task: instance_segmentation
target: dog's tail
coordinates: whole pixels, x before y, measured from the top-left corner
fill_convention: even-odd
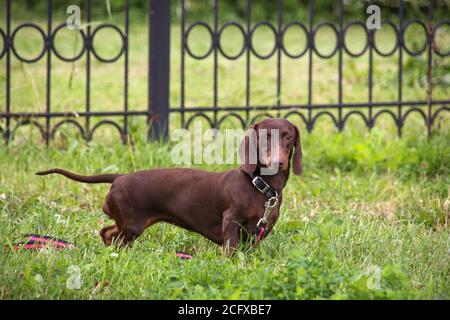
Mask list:
[[[123,175],[124,174],[103,174],[91,176],[85,176],[79,175],[62,169],[54,168],[56,169],[52,169],[45,171],[37,172],[36,174],[41,176],[45,175],[54,174],[59,174],[64,176],[68,178],[79,182],[90,183],[112,183],[114,180]]]

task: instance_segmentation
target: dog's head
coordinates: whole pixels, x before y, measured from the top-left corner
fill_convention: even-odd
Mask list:
[[[285,172],[289,171],[291,159],[294,174],[299,175],[302,173],[302,153],[300,135],[299,129],[287,120],[283,119],[274,119],[270,118],[251,126],[242,141],[239,150],[242,169],[248,173],[253,173],[259,165],[262,168],[270,168],[265,172],[272,172],[270,174],[275,174],[280,171]]]

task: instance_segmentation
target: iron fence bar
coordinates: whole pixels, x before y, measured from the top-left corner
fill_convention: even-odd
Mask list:
[[[11,47],[12,43],[11,36],[11,0],[7,0],[6,3],[6,44],[5,42],[6,50],[6,98],[5,96],[6,102],[6,113],[11,113],[11,97],[10,93],[11,79]],[[4,135],[5,140],[8,145],[10,136],[10,124],[11,120],[10,116],[6,116],[6,127]]]
[[[214,24],[212,28],[207,25],[213,37],[212,47],[208,54],[213,51],[214,59],[213,105],[203,107],[186,107],[185,90],[186,55],[189,51],[185,30],[186,26],[186,15],[185,0],[180,0],[181,12],[181,95],[179,108],[170,108],[169,99],[170,61],[170,1],[149,0],[149,25],[148,104],[146,110],[129,111],[129,0],[125,0],[125,30],[123,36],[124,72],[124,97],[122,111],[92,111],[90,94],[91,62],[91,53],[100,60],[93,46],[93,38],[98,29],[91,29],[92,0],[86,2],[86,34],[82,33],[85,47],[73,60],[61,58],[65,61],[74,61],[81,57],[86,50],[86,96],[84,112],[52,112],[52,50],[60,58],[54,46],[54,36],[61,26],[53,31],[52,0],[47,0],[47,36],[44,30],[37,28],[44,38],[45,46],[41,54],[36,59],[26,59],[15,52],[12,40],[19,29],[33,24],[25,23],[13,31],[11,25],[11,0],[6,0],[6,32],[0,29],[0,38],[5,38],[3,52],[0,52],[0,58],[6,56],[6,77],[5,112],[0,112],[0,119],[6,119],[6,129],[0,128],[6,143],[14,136],[15,129],[24,124],[32,124],[39,128],[47,145],[60,125],[69,122],[78,127],[86,140],[91,139],[94,132],[100,125],[107,124],[115,126],[123,136],[128,134],[128,121],[130,116],[145,116],[156,121],[149,131],[149,137],[153,138],[168,137],[168,117],[170,113],[180,113],[183,127],[189,124],[194,117],[200,116],[206,119],[212,127],[218,127],[225,116],[217,121],[219,112],[225,111],[240,120],[242,125],[249,122],[251,110],[258,111],[275,111],[278,117],[283,113],[286,118],[296,113],[302,118],[310,132],[319,116],[326,115],[331,118],[340,131],[344,128],[347,119],[353,114],[360,116],[370,129],[379,115],[387,113],[393,118],[400,137],[406,117],[413,112],[419,113],[424,119],[427,125],[428,135],[431,135],[433,122],[438,112],[448,111],[449,99],[433,100],[433,50],[444,57],[449,54],[439,52],[435,45],[434,38],[436,29],[433,21],[435,1],[430,1],[428,8],[427,43],[420,53],[427,49],[427,96],[425,100],[403,101],[403,51],[410,52],[405,43],[405,28],[410,24],[404,20],[405,8],[404,0],[400,1],[399,10],[399,27],[397,33],[397,44],[392,53],[384,54],[377,49],[373,30],[367,30],[369,58],[368,91],[368,101],[344,104],[343,93],[344,86],[343,79],[344,50],[351,56],[360,56],[365,50],[360,54],[350,54],[345,44],[345,33],[348,28],[345,24],[344,0],[338,0],[339,32],[337,32],[337,48],[328,58],[338,51],[338,103],[313,104],[313,56],[314,50],[320,56],[315,47],[314,0],[308,0],[309,31],[301,24],[307,35],[308,65],[308,103],[300,104],[282,105],[282,52],[288,55],[283,40],[283,15],[282,0],[277,0],[277,28],[266,22],[276,34],[276,47],[272,53],[277,53],[276,104],[251,106],[251,55],[252,49],[251,9],[251,0],[246,0],[246,32],[243,26],[237,25],[244,35],[244,47],[242,53],[246,50],[246,89],[245,106],[219,106],[218,77],[219,52],[229,59],[221,50],[218,11],[218,0],[214,0]],[[18,60],[30,63],[38,61],[46,52],[46,95],[45,112],[12,112],[11,94],[12,54],[17,56]],[[373,97],[374,50],[382,56],[390,56],[399,47],[398,64],[397,100],[374,102]],[[122,127],[112,120],[102,120],[90,129],[90,118],[94,116],[122,117],[124,122]],[[59,117],[73,118],[84,117],[86,122],[86,130],[76,121],[69,119],[60,122],[51,130],[51,119]],[[245,111],[245,122],[239,114],[232,111]],[[185,124],[185,113],[194,113]],[[45,119],[45,126],[34,120],[34,118]],[[433,106],[442,105],[440,109],[433,115]],[[18,124],[13,129],[10,122],[18,120]],[[368,109],[368,117],[361,111]],[[340,114],[336,120],[334,109]],[[114,58],[103,62],[112,62],[118,59]],[[374,113],[374,108],[380,108],[378,112]],[[314,109],[318,110],[317,114],[313,114]],[[405,111],[404,107],[411,108]]]
[[[429,138],[431,136],[432,122],[432,104],[433,106],[432,99],[432,74],[433,48],[434,41],[433,32],[433,16],[434,0],[430,0],[429,4],[428,21],[427,40],[428,44],[427,65],[427,99],[428,109],[427,134]]]
[[[270,109],[278,110],[299,109],[303,109],[308,110],[312,107],[315,109],[339,109],[339,104],[316,104],[312,105],[306,104],[296,104],[294,105],[286,105],[276,106],[266,105],[252,106],[252,110],[272,110]],[[403,106],[419,107],[428,105],[428,101],[404,101],[400,103],[398,102],[373,102],[369,105],[373,108],[380,108],[384,107],[391,108],[398,108],[399,104]],[[184,112],[191,112],[214,111],[214,106],[206,106],[202,107],[187,107]],[[222,106],[217,108],[217,110],[222,111],[245,111],[247,107],[243,106]],[[366,103],[347,103],[341,107],[347,109],[361,108],[370,106]],[[431,101],[432,105],[436,105],[449,104],[450,100],[441,100],[437,101]],[[177,112],[178,108],[173,108],[169,110],[172,112]]]
[[[151,56],[150,58],[151,52],[150,54],[151,46],[151,27],[152,29],[151,20],[152,0],[148,0],[148,54],[147,75],[148,79],[147,84],[148,88],[147,89],[147,126],[148,124],[147,140],[150,140],[150,126],[152,125],[151,110],[151,83],[150,85],[151,79]]]
[[[128,68],[129,70],[129,0],[125,0],[125,4],[124,8],[125,12],[125,23],[124,46],[124,113],[125,111],[123,122],[124,120],[123,129],[124,135],[128,138],[128,105],[129,73]]]
[[[89,131],[90,133],[90,84],[91,62],[91,51],[92,47],[91,26],[91,18],[92,4],[92,0],[87,0],[86,20],[87,24],[86,35],[86,100],[85,104],[86,114],[86,133],[90,136]]]
[[[71,117],[78,118],[83,117],[108,116],[119,116],[124,117],[125,115],[129,116],[133,116],[148,115],[148,110],[143,110],[139,111],[101,111],[79,112],[52,112],[48,113],[44,112],[33,112],[35,113],[22,112],[0,113],[0,118],[5,118],[9,117],[14,118],[22,118],[27,119],[47,117],[53,118],[56,117]],[[172,110],[178,110],[177,108]]]
[[[369,130],[371,130],[373,124],[372,113],[372,104],[371,106],[373,99],[373,54],[374,36],[374,32],[373,28],[368,30],[369,62],[368,83],[368,100],[369,104],[368,109],[368,116]],[[372,5],[374,1],[370,0],[369,5]]]
[[[47,64],[46,95],[46,113],[51,113],[51,49],[53,41],[52,36],[52,0],[47,0],[47,37],[46,42],[47,60]],[[47,145],[49,144],[50,122],[50,117],[46,116],[46,122],[45,141]]]
[[[74,118],[92,116],[119,116],[123,117],[126,113],[129,116],[141,116],[148,115],[148,110],[126,111],[92,111],[88,113],[86,112],[50,112],[52,113],[40,112],[31,113],[23,112],[14,112],[6,113],[0,112],[0,118],[27,118],[25,119],[40,117],[76,117]],[[350,109],[366,107],[370,106],[374,108],[391,108],[398,107],[399,102],[373,102],[369,105],[366,103],[347,103],[342,108]],[[298,105],[284,105],[280,106],[262,105],[252,106],[252,109],[257,110],[268,110],[276,108],[280,110],[299,109],[308,110],[311,106],[308,104],[302,104]],[[427,107],[430,103],[432,106],[450,104],[450,100],[436,100],[431,102],[425,101],[404,101],[400,104],[404,106],[419,107]],[[214,107],[204,106],[206,107],[190,107],[185,109],[185,112],[209,112],[214,111]],[[248,108],[244,106],[223,106],[216,109],[222,111],[230,110],[231,111],[244,111]],[[322,109],[335,109],[339,108],[339,104],[316,104],[313,108]],[[168,112],[180,112],[179,108],[170,108]]]
[[[308,3],[309,30],[308,41],[308,99],[308,109],[307,128],[308,132],[311,132],[313,128],[312,125],[312,84],[313,54],[314,40],[313,36],[314,30],[313,20],[314,20],[313,6],[314,4],[313,0],[309,0]]]
[[[282,54],[281,56],[282,44],[282,37],[281,39],[282,33],[282,0],[278,0],[277,5],[278,18],[277,19],[278,21],[276,42],[277,50],[277,102],[276,100],[277,106],[281,106],[281,87],[282,67],[281,62]],[[277,112],[277,117],[279,117],[281,113]]]
[[[398,66],[398,101],[401,102],[403,98],[403,54],[404,36],[403,28],[404,22],[403,24],[404,18],[404,4],[403,0],[400,0],[399,9],[399,19],[398,42],[399,55]],[[399,103],[398,110],[398,122],[397,126],[398,130],[398,136],[401,137],[402,135],[402,128],[403,124],[402,117],[402,107]]]
[[[246,103],[245,101],[246,107],[246,113],[245,117],[247,124],[250,116],[250,79],[251,57],[250,50],[251,40],[250,36],[251,32],[251,0],[246,0],[246,35],[244,39],[246,48]]]
[[[148,111],[144,110],[139,111],[92,111],[88,113],[84,112],[53,112],[49,113],[43,112],[30,113],[24,112],[20,112],[0,113],[0,118],[9,118],[7,117],[18,118],[51,117],[72,117],[101,116],[123,116],[126,114],[129,116],[148,115]],[[358,108],[370,106],[374,108],[391,107],[398,107],[398,102],[374,102],[368,106],[366,103],[348,103],[343,107],[346,109]],[[432,102],[424,101],[405,101],[401,104],[405,106],[418,107],[432,105],[441,105],[450,104],[450,100],[437,100]],[[311,107],[307,104],[300,105],[283,105],[275,108],[282,110],[293,109],[308,109]],[[206,107],[190,107],[185,109],[185,112],[213,111],[214,107],[204,106]],[[220,111],[228,110],[233,111],[246,111],[246,106],[224,106],[217,109]],[[337,104],[317,104],[313,106],[318,109],[336,109],[340,106]],[[273,109],[275,106],[266,105],[268,106],[261,105],[251,107],[256,110],[266,110]],[[170,108],[169,112],[179,112],[179,108]]]
[[[186,43],[185,34],[185,0],[180,0],[181,12],[181,64],[180,68],[181,76],[180,74],[181,79],[180,84],[181,88],[180,97],[180,102],[181,122],[181,127],[184,128],[185,126],[185,115],[184,111],[185,107],[185,47]]]
[[[216,109],[218,106],[218,50],[219,41],[218,32],[218,0],[214,0],[214,20],[213,39],[212,43],[213,47],[214,64],[213,71],[214,75],[212,76],[214,77],[213,82],[213,91],[214,89],[213,98],[213,104]],[[217,123],[217,111],[215,111],[214,114],[214,119],[213,123],[215,127]]]
[[[343,127],[342,120],[342,105],[343,101],[342,96],[342,88],[343,66],[343,54],[342,50],[343,46],[343,21],[344,15],[343,0],[339,0],[338,6],[339,20],[339,31],[337,39],[338,53],[338,102],[339,106],[338,113],[338,131],[342,131]]]
[[[149,43],[150,47],[149,52],[149,115],[151,108],[152,119],[149,131],[148,138],[154,140],[160,140],[168,138],[168,116],[169,102],[170,62],[170,1],[149,0],[149,9],[150,13],[149,22],[149,34],[150,38]]]

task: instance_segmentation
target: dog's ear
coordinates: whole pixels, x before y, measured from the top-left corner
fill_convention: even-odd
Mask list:
[[[239,155],[240,159],[241,167],[246,173],[252,173],[256,170],[257,164],[257,124],[254,124],[248,129],[240,145],[239,150]]]
[[[294,126],[296,133],[295,149],[294,151],[292,163],[293,165],[293,171],[295,175],[301,175],[302,173],[302,156],[301,139],[299,129],[294,124]]]

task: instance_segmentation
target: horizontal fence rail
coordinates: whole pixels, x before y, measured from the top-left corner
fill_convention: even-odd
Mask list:
[[[6,18],[5,29],[0,26],[0,41],[4,44],[0,54],[0,61],[5,60],[5,109],[0,111],[0,133],[6,142],[10,141],[21,126],[28,125],[37,127],[47,145],[61,127],[68,125],[76,127],[84,139],[91,140],[96,130],[103,126],[111,126],[118,131],[122,140],[127,142],[129,131],[129,116],[146,117],[148,124],[147,137],[157,139],[168,136],[169,114],[180,115],[180,126],[188,129],[195,119],[204,119],[212,128],[219,128],[227,118],[234,118],[243,128],[265,117],[298,117],[305,125],[308,131],[312,131],[319,118],[328,117],[340,132],[344,128],[349,118],[359,117],[370,130],[381,115],[388,114],[394,122],[401,137],[403,125],[411,113],[419,113],[430,133],[438,115],[449,111],[450,97],[443,99],[433,99],[433,57],[450,57],[450,51],[444,52],[434,44],[437,30],[450,25],[450,20],[434,21],[435,1],[429,1],[428,18],[425,22],[418,19],[404,20],[404,1],[399,1],[399,24],[388,20],[381,22],[394,28],[396,40],[395,45],[390,52],[381,51],[375,39],[376,30],[367,28],[366,21],[356,20],[344,23],[344,0],[338,0],[338,23],[325,22],[315,23],[314,0],[307,2],[308,21],[283,21],[283,0],[276,0],[276,22],[262,21],[252,24],[252,0],[246,0],[245,22],[230,21],[219,25],[219,0],[213,0],[211,10],[213,18],[212,24],[203,21],[187,22],[186,0],[179,0],[181,33],[180,84],[180,106],[171,106],[169,101],[170,69],[170,1],[149,0],[148,106],[146,110],[136,111],[129,110],[129,2],[125,0],[123,28],[111,23],[92,24],[92,0],[86,0],[86,27],[78,31],[83,41],[81,50],[72,57],[63,56],[54,45],[54,40],[59,31],[67,27],[65,23],[54,25],[52,19],[52,0],[47,0],[47,27],[43,28],[32,22],[21,23],[12,30],[11,15],[11,0],[6,0],[5,14]],[[11,102],[12,58],[30,64],[46,59],[46,85],[45,112],[16,112]],[[52,61],[54,57],[65,62],[73,62],[85,57],[85,111],[52,112],[51,92],[52,88]],[[124,62],[123,75],[123,104],[120,111],[92,111],[91,88],[92,59],[107,63],[113,63],[122,58]],[[230,60],[245,59],[245,104],[220,106],[218,102],[219,92],[219,58]],[[212,104],[208,106],[186,105],[186,74],[188,57],[195,60],[203,60],[212,57]],[[307,91],[307,102],[300,104],[285,104],[282,100],[282,58],[294,59],[307,58],[307,85],[300,89]],[[358,102],[345,102],[343,96],[344,83],[343,76],[344,55],[353,58],[360,57],[368,52],[368,98]],[[265,60],[276,58],[276,74],[275,103],[271,105],[254,105],[251,100],[251,88],[252,60]],[[374,56],[389,57],[398,54],[398,80],[396,85],[397,97],[394,101],[374,101],[373,95],[374,79]],[[425,53],[427,58],[426,99],[415,101],[405,100],[403,93],[403,69],[404,55],[417,56]],[[314,103],[313,98],[313,79],[318,76],[312,71],[315,59],[329,59],[337,57],[337,95],[334,103]],[[15,38],[18,32],[25,28],[35,29],[45,42],[42,50],[33,58],[22,56],[15,46]],[[105,58],[98,53],[94,45],[94,39],[101,29],[112,29],[119,35],[122,43],[119,53],[115,57]],[[221,39],[226,29],[232,27],[237,28],[244,39],[242,46],[236,54],[228,54],[221,44]],[[189,44],[190,35],[196,28],[205,28],[211,40],[210,46],[204,54],[197,54]],[[366,41],[360,52],[351,51],[344,40],[350,26],[359,26],[365,31]],[[304,48],[295,54],[289,51],[285,44],[285,34],[293,27],[299,28],[307,40]],[[255,48],[255,36],[257,29],[267,27],[275,38],[274,47],[264,55]],[[413,50],[405,44],[405,32],[414,23],[423,28],[426,38],[422,47]],[[337,44],[330,53],[325,54],[316,47],[316,33],[324,27],[330,28]],[[93,125],[91,117],[103,117]]]

